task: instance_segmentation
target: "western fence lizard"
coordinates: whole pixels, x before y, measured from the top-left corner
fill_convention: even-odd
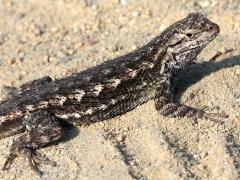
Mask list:
[[[196,59],[196,57],[206,45],[214,39],[219,34],[219,26],[208,19],[200,13],[191,13],[185,18],[175,23],[169,27],[162,33],[144,46],[123,56],[108,61],[104,63],[79,73],[60,79],[54,81],[49,77],[45,77],[22,85],[18,92],[0,103],[0,138],[11,136],[19,133],[23,133],[11,146],[10,153],[3,167],[3,170],[9,169],[14,160],[18,156],[24,156],[28,159],[30,167],[39,174],[43,173],[38,169],[37,164],[49,164],[54,165],[56,164],[40,154],[36,150],[60,139],[64,136],[62,121],[66,121],[74,125],[83,125],[105,120],[122,114],[133,109],[149,100],[154,99],[156,110],[161,114],[165,116],[178,117],[204,117],[204,111],[196,109],[174,102],[173,84],[173,80],[184,67]]]

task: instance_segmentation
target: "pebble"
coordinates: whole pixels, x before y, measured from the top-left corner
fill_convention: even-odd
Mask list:
[[[205,8],[209,6],[210,4],[210,2],[208,1],[199,1],[198,3],[201,8]]]
[[[78,43],[77,41],[74,45],[74,49],[78,49],[83,47],[85,45],[83,41],[79,41]]]
[[[84,43],[87,45],[92,46],[98,43],[98,40],[92,39],[87,39],[89,40],[85,40]]]
[[[166,29],[166,25],[162,24],[161,26],[160,24],[159,31],[162,32]]]
[[[3,44],[5,40],[4,39],[4,34],[0,32],[0,45],[2,45]]]
[[[32,24],[31,26],[30,24],[30,32],[34,34],[35,36],[39,36],[43,34],[44,32],[44,31],[43,27],[40,26],[36,24]]]
[[[73,49],[68,49],[67,54],[69,55],[73,55],[75,52],[75,50]]]
[[[50,56],[49,55],[45,55],[43,59],[44,64],[45,63],[49,63],[51,61],[49,60]]]
[[[132,50],[136,50],[137,46],[135,45],[133,45],[132,48]]]
[[[119,3],[122,5],[127,5],[127,0],[119,0]]]
[[[14,58],[9,58],[6,60],[7,64],[11,65],[16,63],[16,59]]]
[[[18,80],[22,80],[28,73],[26,71],[22,71],[19,73]]]
[[[72,60],[73,58],[73,56],[69,56],[67,55],[65,56],[61,58],[60,57],[59,63],[66,63]]]
[[[235,73],[238,75],[240,75],[240,65],[237,65],[237,67]]]
[[[21,61],[25,60],[24,59],[25,54],[23,53],[25,52],[21,51],[18,53],[18,59]]]
[[[50,56],[48,59],[49,62],[57,62],[58,60],[58,58],[54,56]]]
[[[141,13],[137,11],[135,12],[133,12],[132,15],[133,17],[137,17],[141,15]]]
[[[116,138],[117,142],[122,142],[124,138],[122,137],[124,136],[117,136]]]
[[[92,10],[97,10],[98,8],[99,7],[95,4],[94,3],[91,7]]]
[[[56,27],[52,27],[51,30],[51,32],[55,33],[59,31],[60,30]]]
[[[91,0],[84,0],[86,7],[91,7],[93,5],[93,1]]]

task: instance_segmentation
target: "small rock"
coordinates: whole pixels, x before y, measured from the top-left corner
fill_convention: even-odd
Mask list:
[[[234,113],[235,118],[236,117],[240,117],[240,113],[236,112],[238,113]]]
[[[14,142],[13,138],[12,140],[11,138],[9,141],[8,147],[12,145]]]
[[[240,75],[240,65],[237,65],[235,73],[238,75]]]
[[[72,60],[73,58],[73,56],[69,56],[67,55],[65,56],[61,58],[60,57],[59,63],[66,63]]]
[[[69,55],[73,55],[75,52],[75,50],[73,49],[68,49],[67,54]]]
[[[141,15],[140,12],[136,11],[137,12],[133,12],[132,15],[134,17],[136,17]]]
[[[52,27],[51,30],[51,32],[55,33],[59,31],[60,30],[56,27]]]
[[[23,76],[27,75],[29,73],[26,71],[22,71],[19,73]]]
[[[44,56],[43,61],[45,63],[49,63],[51,61],[49,60],[50,56],[49,55],[45,55],[47,56]]]
[[[84,43],[87,45],[92,46],[98,43],[98,41],[93,39],[87,39],[89,40],[85,40]]]
[[[135,166],[137,164],[133,161],[131,161],[128,163],[132,166]]]
[[[7,64],[10,65],[17,63],[16,62],[16,58],[9,58],[7,59],[6,60]]]
[[[22,39],[19,40],[21,44],[23,44],[27,42],[28,40],[26,36],[19,37]]]
[[[0,33],[0,45],[1,45],[5,42],[4,35],[1,31]]]
[[[98,8],[99,7],[95,4],[94,3],[91,7],[92,10],[97,10]]]
[[[119,3],[122,5],[127,5],[127,0],[119,0]]]
[[[81,31],[79,27],[75,27],[75,26],[72,28],[72,32],[75,33],[80,33]]]
[[[93,5],[93,1],[91,0],[84,0],[86,8],[87,7],[91,7]]]
[[[135,45],[133,45],[132,48],[132,50],[136,50],[137,46]]]
[[[162,32],[166,29],[166,27],[163,23],[161,26],[160,24],[159,31]]]
[[[123,140],[123,136],[117,136],[116,139],[118,142],[122,142]]]
[[[18,80],[22,80],[28,73],[25,71],[21,71],[18,76]]]
[[[199,1],[198,3],[201,8],[205,8],[209,6],[210,4],[210,2],[208,1]]]
[[[74,49],[78,49],[83,47],[85,45],[83,41],[79,41],[78,43],[77,41],[74,45]]]
[[[18,59],[21,61],[25,60],[24,59],[25,54],[23,53],[25,52],[21,51],[18,53]]]
[[[49,62],[56,62],[58,59],[54,56],[50,56],[48,59]]]
[[[37,24],[31,24],[29,28],[29,32],[34,34],[36,36],[41,36],[44,32],[44,28],[41,26]]]

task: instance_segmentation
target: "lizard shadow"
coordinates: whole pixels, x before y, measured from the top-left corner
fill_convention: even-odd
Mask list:
[[[59,140],[59,142],[57,140],[57,143],[63,143],[71,140],[74,138],[79,135],[79,129],[77,128],[78,127],[66,121],[62,120],[59,121],[62,128],[63,128],[63,132],[64,136]]]
[[[47,147],[49,146],[61,144],[69,141],[73,139],[79,135],[79,131],[78,127],[64,120],[60,119],[57,121],[59,122],[62,129],[63,136],[59,139],[55,141],[49,143],[45,146],[43,147]]]
[[[196,64],[193,64],[187,67],[187,71],[186,69],[181,72],[176,80],[177,82],[176,81],[175,91],[177,95],[176,99],[179,103],[180,99],[180,98],[186,90],[186,89],[212,73],[216,72],[222,69],[232,67],[236,65],[240,65],[240,55],[236,55],[238,56],[233,56],[222,60],[217,62],[212,61],[204,62]]]
[[[232,67],[236,65],[240,65],[240,55],[236,56],[235,56],[228,58],[226,58],[221,61],[216,62],[212,61],[205,62],[189,65],[186,69],[179,73],[178,77],[176,79],[176,83],[175,90],[177,95],[176,97],[176,101],[180,102],[180,97],[181,97],[185,90],[205,77],[209,75],[222,69]],[[63,137],[56,141],[48,144],[45,146],[50,146],[54,144],[58,144],[67,142],[79,135],[79,129],[75,126],[63,120],[59,120],[60,124],[63,129],[65,135]]]

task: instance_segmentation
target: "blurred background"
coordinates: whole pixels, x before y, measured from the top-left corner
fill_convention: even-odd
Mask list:
[[[179,121],[175,119],[165,119],[156,115],[152,105],[144,105],[141,109],[113,121],[82,128],[79,136],[69,142],[43,150],[43,152],[58,162],[59,168],[41,167],[46,173],[43,178],[54,179],[162,179],[238,179],[240,171],[240,143],[239,122],[240,94],[239,90],[240,80],[240,60],[239,56],[240,38],[240,0],[40,0],[0,0],[0,99],[4,98],[8,91],[8,87],[17,87],[25,82],[48,75],[54,78],[60,78],[88,68],[131,51],[146,43],[176,21],[183,18],[191,12],[199,11],[203,13],[211,20],[220,25],[221,33],[199,56],[199,65],[194,66],[184,74],[180,86],[181,96],[180,101],[196,107],[210,106],[219,108],[229,114],[230,118],[222,125],[208,121],[201,123],[196,127],[187,121]],[[10,172],[4,173],[0,172],[0,179],[37,179],[27,165],[17,160]],[[1,163],[8,152],[10,140],[6,138],[0,148]],[[207,61],[218,52],[230,48],[234,49],[234,51],[220,57],[214,62]],[[116,138],[106,138],[108,132],[116,133]],[[122,143],[121,137],[125,137]]]

